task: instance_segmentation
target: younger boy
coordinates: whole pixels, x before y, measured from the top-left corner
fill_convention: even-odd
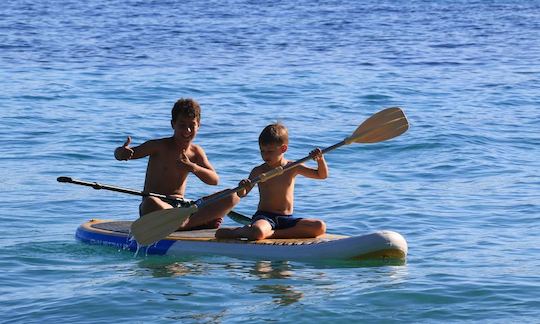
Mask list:
[[[208,160],[204,150],[198,145],[192,143],[199,129],[201,113],[199,104],[194,99],[179,99],[172,109],[171,125],[174,131],[172,137],[150,140],[136,147],[130,147],[131,140],[129,136],[124,144],[116,149],[114,155],[117,160],[124,160],[137,159],[149,156],[144,187],[144,192],[153,192],[180,198],[184,198],[187,177],[190,172],[205,183],[211,185],[218,185],[219,178],[216,172]],[[229,212],[239,200],[238,195],[231,195],[208,206],[202,208],[189,219],[189,221],[178,230],[210,228],[218,228],[225,214]],[[172,204],[155,197],[145,197],[139,207],[140,216],[159,210],[180,206],[176,203]]]
[[[313,219],[296,218],[292,216],[293,212],[295,177],[299,175],[315,179],[325,179],[328,175],[328,167],[320,149],[315,149],[310,154],[318,165],[317,169],[313,169],[301,164],[279,175],[258,184],[260,198],[257,211],[253,216],[251,225],[232,229],[228,228],[217,229],[216,238],[246,238],[250,240],[259,240],[267,238],[297,238],[316,237],[325,233],[326,227],[324,221]],[[284,167],[291,162],[285,159],[284,154],[288,148],[288,132],[285,126],[279,123],[266,126],[259,136],[260,153],[264,163],[254,168],[251,172],[249,178],[241,181],[239,185],[246,185],[246,189],[239,191],[237,196],[244,197],[252,189],[251,180],[262,174],[280,166]]]

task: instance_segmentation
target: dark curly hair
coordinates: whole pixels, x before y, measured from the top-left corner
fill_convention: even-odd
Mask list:
[[[171,112],[172,116],[172,121],[175,122],[179,116],[192,118],[196,118],[197,122],[200,123],[201,113],[201,109],[199,104],[194,99],[188,98],[180,98],[174,105]]]

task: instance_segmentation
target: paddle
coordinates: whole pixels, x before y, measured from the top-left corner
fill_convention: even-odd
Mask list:
[[[252,221],[251,218],[234,211],[235,210],[232,210],[226,215],[234,221],[240,224],[245,225],[251,224]]]
[[[226,190],[207,199],[199,199],[190,206],[156,211],[142,216],[132,224],[131,231],[137,242],[143,246],[151,244],[165,237],[176,230],[188,220],[190,216],[196,212],[201,208],[239,191],[245,186],[238,186],[235,188]],[[363,122],[355,131],[352,135],[347,137],[342,141],[322,150],[323,154],[327,153],[344,145],[355,143],[375,143],[391,139],[404,133],[408,128],[408,122],[406,117],[401,109],[397,107],[391,107],[383,110],[375,114]],[[262,182],[279,175],[286,171],[299,165],[312,158],[309,154],[308,156],[289,164],[284,167],[280,166],[260,175],[251,181],[252,185]]]
[[[70,177],[61,176],[57,178],[57,181],[63,183],[69,183],[81,185],[91,187],[97,190],[101,190],[101,189],[124,193],[146,197],[155,197],[167,202],[172,203],[178,202],[182,205],[190,206],[191,202],[190,201],[177,197],[159,194],[150,192],[140,191],[108,185],[95,182],[90,182],[79,180],[74,179]],[[240,224],[245,225],[251,223],[251,218],[245,216],[234,211],[230,211],[228,215],[231,219]]]

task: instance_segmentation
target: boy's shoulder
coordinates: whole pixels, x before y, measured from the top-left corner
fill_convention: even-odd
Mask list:
[[[172,142],[172,138],[168,137],[166,138],[160,138],[147,140],[146,143],[153,145],[164,145],[171,144]]]
[[[252,170],[254,171],[258,170],[257,171],[265,172],[270,170],[273,169],[273,168],[269,166],[266,162],[264,162],[259,165],[254,167]],[[288,166],[289,164],[293,163],[293,161],[285,160],[286,164],[285,163],[284,168]]]
[[[200,145],[191,143],[190,146],[190,148],[193,152],[198,153],[204,153],[204,150]]]
[[[266,162],[264,162],[259,165],[255,166],[252,170],[251,173],[257,175],[264,172],[267,172],[273,169],[273,168],[269,166]]]
[[[173,151],[177,148],[176,147],[174,140],[170,137],[165,137],[167,138],[160,138],[147,140],[143,145],[147,147],[152,151],[155,153],[160,152]]]
[[[265,172],[266,170],[265,166],[267,165],[264,163],[261,164],[256,166],[252,168],[250,175],[255,176],[259,175],[261,173]]]

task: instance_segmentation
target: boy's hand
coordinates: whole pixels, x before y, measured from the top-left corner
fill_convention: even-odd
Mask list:
[[[323,155],[322,150],[319,148],[315,148],[317,149],[312,150],[309,155],[310,155],[313,160],[317,161],[321,159]]]
[[[124,144],[121,146],[115,149],[114,155],[117,160],[130,160],[133,155],[134,151],[129,146],[131,143],[131,138],[132,137],[128,136]]]
[[[194,171],[196,166],[195,163],[191,162],[188,157],[185,150],[183,150],[178,161],[181,167],[186,169],[190,171],[188,172],[192,172]]]
[[[245,187],[243,189],[237,192],[237,195],[241,198],[246,196],[253,186],[250,179],[244,179],[239,182],[239,186]]]

